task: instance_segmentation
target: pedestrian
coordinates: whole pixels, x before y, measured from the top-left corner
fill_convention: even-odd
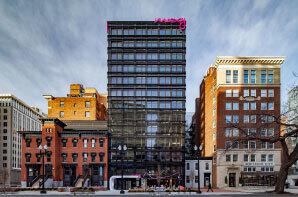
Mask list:
[[[210,180],[208,184],[208,188],[207,192],[209,192],[210,189],[212,193],[213,191],[212,186]]]

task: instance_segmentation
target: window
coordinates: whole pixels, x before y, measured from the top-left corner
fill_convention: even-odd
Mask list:
[[[67,139],[62,139],[62,147],[66,147],[67,143]]]
[[[274,75],[273,70],[268,70],[268,82],[269,84],[273,84],[274,80]]]
[[[250,92],[251,90],[250,96],[255,97],[256,97],[256,89],[251,89]]]
[[[268,105],[268,110],[274,110],[274,103],[273,102],[269,102]]]
[[[267,103],[261,103],[261,110],[267,110]]]
[[[64,101],[60,101],[60,107],[64,107]]]
[[[266,154],[261,154],[261,162],[266,162]]]
[[[205,170],[210,170],[209,163],[205,163]]]
[[[233,97],[239,97],[239,90],[233,90]]]
[[[198,162],[196,162],[195,165],[195,170],[198,170]]]
[[[231,110],[232,108],[232,104],[230,103],[226,103],[226,108],[225,106],[226,110]]]
[[[187,170],[190,170],[190,165],[191,164],[187,163],[187,168],[186,166]]]
[[[232,116],[230,115],[226,115],[225,119],[226,121],[226,123],[231,123],[232,121]]]
[[[238,155],[237,154],[233,154],[233,162],[237,162],[238,160]]]
[[[230,162],[231,160],[231,156],[232,155],[228,154],[226,156],[226,162]]]
[[[249,95],[249,90],[248,89],[244,89],[243,96],[244,97],[248,97]]]
[[[251,83],[254,84],[256,83],[256,70],[251,70]]]
[[[26,147],[30,147],[31,139],[28,139],[27,137],[26,142]]]
[[[256,102],[251,102],[250,105],[250,109],[252,110],[256,110]]]
[[[102,139],[100,139],[99,142],[100,147],[103,147],[104,145],[104,140]]]
[[[228,137],[232,137],[232,129],[230,128],[226,128],[225,132],[225,136]]]
[[[83,153],[83,161],[86,162],[88,158],[88,154],[87,153]]]
[[[226,90],[226,97],[231,97],[232,95],[232,90]]]
[[[256,142],[254,141],[249,141],[249,148],[251,149],[255,149],[256,147]]]
[[[30,162],[31,154],[32,153],[27,153],[25,154],[26,160],[26,162]]]
[[[85,106],[86,108],[90,108],[90,101],[86,101],[85,104]]]
[[[238,137],[239,135],[239,130],[236,128],[234,128],[233,131],[233,137]]]
[[[249,83],[249,79],[248,70],[244,70],[244,84],[248,84]]]
[[[96,161],[96,153],[91,153],[91,161],[94,162]]]
[[[104,153],[100,153],[99,155],[100,159],[100,162],[103,162],[104,160]]]
[[[250,103],[247,102],[243,103],[243,110],[249,110],[249,104]]]
[[[232,143],[232,147],[230,148],[234,149],[238,149],[239,147],[239,142],[238,141],[235,141]]]
[[[86,148],[88,147],[88,139],[83,139],[83,147]]]
[[[268,97],[274,97],[274,89],[269,89],[268,92]]]
[[[231,83],[231,70],[226,70],[226,82],[227,84]]]
[[[266,70],[261,70],[261,83],[264,84],[266,83]]]
[[[239,103],[233,103],[233,110],[239,110]]]
[[[72,141],[73,145],[73,147],[77,147],[77,141],[78,143],[77,139],[73,139]]]
[[[233,83],[238,83],[238,70],[233,70]]]
[[[250,119],[250,116],[248,115],[244,115],[243,118],[243,123],[249,123]]]
[[[251,154],[250,156],[250,160],[251,162],[255,162],[256,160],[256,155],[255,154]]]
[[[261,92],[261,97],[267,97],[267,90],[266,89],[262,89]]]
[[[60,118],[64,118],[64,111],[60,111],[60,115],[59,113]]]
[[[94,148],[95,146],[96,140],[95,139],[91,139],[91,147]]]
[[[67,158],[67,154],[65,153],[63,153],[61,154],[62,158],[62,162],[66,162]]]
[[[239,116],[237,115],[233,115],[233,123],[239,123]]]
[[[90,117],[90,111],[86,111],[85,113],[85,117],[88,118]]]
[[[77,162],[78,153],[77,155],[77,153],[73,153],[72,156],[73,162]]]
[[[256,123],[256,115],[251,115],[250,118],[250,122],[252,123]]]
[[[248,162],[248,154],[244,154],[244,162]]]
[[[268,157],[268,162],[273,162],[273,154],[269,154]]]

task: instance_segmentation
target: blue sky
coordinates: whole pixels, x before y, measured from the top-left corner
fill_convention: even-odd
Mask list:
[[[288,88],[293,86],[298,80],[291,72],[298,72],[298,1],[274,1],[260,0],[254,1],[244,0],[234,1],[214,0],[194,1],[190,0],[184,1],[178,0],[150,0],[146,1],[122,0],[91,1],[83,0],[62,0],[58,1],[52,0],[30,0],[24,1],[0,0],[0,93],[12,93],[30,105],[39,106],[45,113],[48,105],[41,95],[50,94],[57,96],[65,96],[71,83],[81,83],[88,87],[95,87],[101,92],[107,92],[107,65],[106,20],[152,20],[159,17],[185,17],[187,21],[187,111],[194,111],[194,103],[195,97],[199,96],[199,85],[207,69],[214,61],[216,56],[244,56],[248,55],[255,56],[286,56],[286,60],[282,67],[282,97],[285,98]]]

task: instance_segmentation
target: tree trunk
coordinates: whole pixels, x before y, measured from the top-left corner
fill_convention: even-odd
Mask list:
[[[281,166],[280,170],[277,177],[277,181],[275,187],[275,192],[278,193],[284,193],[284,189],[286,180],[287,179],[288,171],[290,166],[286,164],[282,163]]]

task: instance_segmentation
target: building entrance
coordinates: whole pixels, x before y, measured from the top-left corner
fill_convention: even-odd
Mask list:
[[[236,173],[229,173],[229,187],[236,187]]]

